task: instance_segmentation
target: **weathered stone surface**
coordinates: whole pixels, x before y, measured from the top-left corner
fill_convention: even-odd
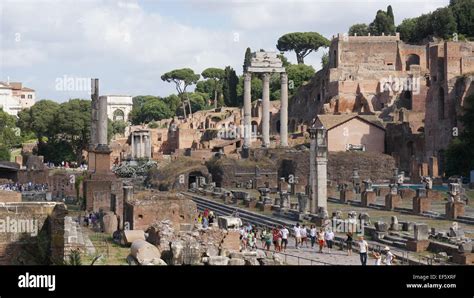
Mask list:
[[[218,256],[219,254],[219,249],[215,246],[208,246],[205,254],[209,257],[214,256]]]
[[[261,250],[257,250],[256,253],[256,258],[258,259],[262,259],[267,257],[267,256],[266,252],[265,252]]]
[[[212,257],[209,257],[208,264],[214,266],[224,266],[229,264],[229,260],[231,260],[227,257],[221,256],[216,256]]]
[[[145,232],[142,230],[124,230],[122,233],[122,235],[121,240],[123,245],[130,245],[136,240],[145,240]]]
[[[380,221],[376,222],[374,223],[376,224],[374,224],[377,231],[382,232],[386,232],[388,231],[388,227],[387,223]]]
[[[240,218],[229,216],[221,216],[218,218],[218,222],[219,228],[224,229],[239,228],[241,225],[242,227],[242,222]]]
[[[172,255],[171,264],[174,265],[182,265],[184,261],[183,255],[184,243],[181,241],[173,241],[170,246]]]
[[[260,262],[254,257],[247,257],[243,260],[245,260],[245,265],[254,266],[260,266]]]
[[[468,243],[463,243],[458,246],[458,251],[461,253],[469,253],[473,252],[473,243],[471,242],[466,242]]]
[[[228,265],[235,266],[244,266],[246,262],[245,261],[244,259],[232,258],[234,259],[230,259]]]
[[[419,241],[422,240],[428,240],[429,232],[428,226],[425,224],[415,224],[414,229],[414,236],[415,240]]]
[[[275,260],[268,258],[262,258],[264,259],[259,259],[260,264],[263,266],[271,266],[278,265],[278,264]]]
[[[107,212],[107,213],[103,215],[101,222],[103,232],[107,234],[112,234],[117,230],[118,226],[118,220],[116,215],[112,212]]]
[[[144,240],[136,240],[132,243],[131,248],[131,255],[137,260],[139,264],[144,265],[151,264],[157,262],[161,259],[161,254],[157,247],[149,243]]]
[[[243,259],[244,259],[244,254],[240,252],[231,252],[229,256],[230,258]]]

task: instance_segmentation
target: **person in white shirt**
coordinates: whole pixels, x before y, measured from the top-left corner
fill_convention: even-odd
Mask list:
[[[301,247],[303,247],[303,244],[305,244],[307,248],[308,247],[307,238],[307,230],[305,226],[304,224],[300,229],[301,241]]]
[[[297,223],[293,230],[294,231],[295,241],[295,247],[296,249],[300,248],[297,246],[300,244],[301,240],[301,232],[300,228],[299,223]]]
[[[289,231],[286,227],[287,226],[283,226],[280,231],[281,236],[282,240],[282,245],[283,251],[286,251],[286,248],[288,243],[288,239]]]
[[[329,254],[330,253],[332,249],[334,238],[335,236],[332,230],[330,228],[325,234],[325,238],[328,249]]]
[[[375,264],[376,265],[378,266],[381,265],[381,254],[378,252],[374,252]]]
[[[358,245],[359,243],[359,251],[361,263],[364,267],[366,265],[367,261],[368,243],[365,241],[363,236],[361,236],[360,235]]]
[[[316,241],[317,231],[316,227],[313,225],[311,225],[310,230],[311,247],[313,248]]]
[[[386,253],[385,260],[385,264],[388,265],[392,265],[392,260],[393,262],[394,257],[393,253],[391,253],[390,249],[388,246],[384,249]]]

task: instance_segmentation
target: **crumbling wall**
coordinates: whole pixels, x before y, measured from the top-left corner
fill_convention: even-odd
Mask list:
[[[170,220],[175,228],[179,229],[180,224],[193,224],[196,216],[197,216],[197,205],[191,200],[179,194],[175,193],[163,192],[144,191],[134,194],[134,200],[130,202],[125,202],[125,222],[129,224],[130,229],[138,229],[145,230],[155,222],[165,220]]]

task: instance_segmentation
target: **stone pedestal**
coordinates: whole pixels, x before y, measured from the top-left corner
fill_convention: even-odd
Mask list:
[[[400,194],[402,199],[407,200],[405,199],[412,200],[416,195],[416,191],[414,189],[408,188],[404,188],[399,190],[399,194]]]
[[[422,252],[427,250],[430,243],[430,241],[428,240],[408,240],[406,243],[406,248],[408,251],[417,252]]]
[[[349,190],[345,189],[347,190],[341,190],[340,193],[340,202],[342,203],[346,203],[350,200],[353,200],[354,198],[354,192],[353,190]]]
[[[449,202],[445,204],[446,216],[449,219],[455,219],[459,216],[464,216],[465,212],[465,204],[462,202]]]
[[[456,264],[465,265],[473,265],[474,263],[474,253],[454,253],[452,257],[452,262]]]
[[[371,204],[375,204],[376,200],[376,195],[374,191],[365,191],[363,192],[362,193],[361,200],[361,204],[363,207],[367,207]]]
[[[385,197],[385,209],[388,210],[392,210],[395,208],[400,206],[402,202],[401,196],[397,194],[387,194]]]
[[[259,209],[259,210],[263,212],[272,211],[272,206],[274,205],[270,204],[260,204]]]
[[[383,197],[390,193],[390,188],[388,187],[380,187],[376,188],[376,195],[382,197]]]
[[[256,208],[257,202],[256,200],[248,200],[250,201],[245,201],[245,206],[249,208]]]
[[[416,197],[414,198],[413,199],[413,212],[416,214],[422,214],[422,213],[430,210],[431,208],[431,201],[429,198],[423,197]]]

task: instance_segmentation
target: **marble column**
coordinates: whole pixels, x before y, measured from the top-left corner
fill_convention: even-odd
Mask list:
[[[99,107],[99,79],[91,79],[91,117],[90,138],[90,144],[93,149],[95,148],[98,143],[97,132],[98,113]]]
[[[280,119],[280,146],[283,147],[288,147],[288,77],[286,73],[281,73],[281,96]]]
[[[244,124],[243,130],[244,136],[244,142],[243,146],[244,148],[248,148],[250,147],[251,139],[252,128],[251,127],[251,73],[247,72],[245,73],[244,74]]]
[[[135,159],[136,155],[136,151],[134,139],[134,135],[135,134],[131,133],[131,147],[132,159]]]
[[[144,147],[143,140],[143,136],[140,132],[140,140],[139,145],[140,143],[140,149],[139,158],[143,158],[144,156]]]
[[[263,78],[262,113],[262,146],[266,148],[270,147],[270,92],[269,88],[270,78],[270,73],[263,73]]]
[[[99,105],[98,126],[97,125],[98,132],[98,144],[102,145],[106,145],[108,144],[107,135],[108,124],[107,107],[107,98],[105,97],[99,97]]]

